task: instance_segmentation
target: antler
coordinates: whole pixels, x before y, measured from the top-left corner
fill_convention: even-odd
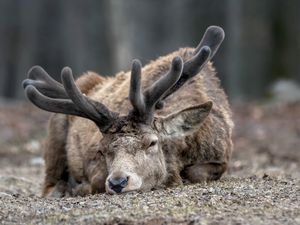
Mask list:
[[[30,101],[38,107],[47,111],[68,114],[88,118],[96,123],[101,131],[105,133],[112,124],[112,121],[116,120],[117,114],[112,112],[105,106],[101,103],[84,96],[76,85],[70,68],[66,67],[62,70],[61,74],[62,84],[52,79],[40,66],[34,66],[28,73],[28,79],[23,82],[23,86],[25,89],[25,94]]]
[[[31,85],[33,86],[39,91],[46,96],[54,98],[60,98],[65,99],[69,97],[66,93],[62,84],[54,80],[42,67],[38,66],[34,66],[28,71],[27,75],[28,79],[25,79],[22,84],[24,89],[28,86]]]
[[[156,103],[160,100],[163,95],[176,83],[181,75],[183,68],[183,60],[179,57],[175,57],[172,62],[172,65],[169,71],[163,76],[142,93],[141,88],[141,64],[138,60],[134,60],[132,64],[131,78],[129,98],[131,103],[133,107],[133,111],[131,113],[138,121],[142,121],[147,123],[152,121],[153,115],[155,108]]]
[[[141,64],[138,60],[134,60],[132,66],[131,80],[129,98],[132,105],[133,109],[130,113],[136,120],[148,123],[152,121],[153,115],[155,108],[162,108],[163,104],[163,100],[176,91],[188,80],[198,74],[201,70],[217,51],[225,36],[223,29],[216,26],[211,26],[206,31],[201,41],[194,51],[192,58],[184,63],[180,57],[174,57],[170,71],[142,93],[141,88]],[[73,77],[72,72],[70,68],[64,68],[61,74],[62,84],[52,79],[40,66],[34,66],[28,73],[28,78],[23,83],[26,95],[29,100],[37,106],[45,110],[52,112],[69,114],[90,119],[97,124],[101,131],[105,133],[117,117],[117,113],[112,112],[106,107],[102,103],[94,101],[83,95],[75,83]]]
[[[162,108],[163,104],[162,100],[166,99],[170,95],[177,91],[185,82],[193,77],[199,73],[209,60],[211,60],[217,51],[225,37],[225,34],[222,28],[217,26],[211,26],[207,28],[207,29],[202,39],[199,44],[196,48],[193,54],[194,56],[190,59],[184,63],[182,75],[175,85],[166,92],[160,101],[156,104],[156,108]]]

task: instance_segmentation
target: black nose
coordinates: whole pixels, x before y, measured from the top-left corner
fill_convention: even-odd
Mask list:
[[[125,188],[128,184],[128,177],[123,177],[115,179],[111,178],[108,180],[109,184],[109,188],[113,190],[117,193],[120,193],[124,187]]]

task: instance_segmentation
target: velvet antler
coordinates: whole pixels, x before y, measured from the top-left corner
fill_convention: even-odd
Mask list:
[[[211,26],[207,28],[207,29],[202,39],[199,44],[196,48],[193,53],[193,57],[184,63],[182,75],[175,85],[166,92],[160,101],[156,104],[156,108],[161,108],[163,104],[162,100],[166,98],[178,90],[188,80],[192,78],[200,72],[207,63],[208,61],[212,59],[215,54],[223,41],[225,37],[225,34],[222,28],[217,26]]]
[[[131,79],[129,97],[131,103],[133,107],[131,114],[136,120],[148,123],[152,121],[153,115],[155,108],[156,103],[160,100],[165,93],[177,82],[181,75],[183,67],[183,60],[179,57],[175,57],[172,62],[170,70],[142,93],[141,86],[141,64],[138,60],[134,60],[132,64]]]
[[[82,94],[78,87],[76,85],[70,68],[66,67],[62,70],[61,74],[62,84],[54,80],[40,67],[33,67],[28,74],[28,79],[23,82],[23,86],[25,89],[25,94],[30,101],[38,107],[44,110],[57,113],[62,113],[88,118],[96,123],[101,131],[105,133],[116,118],[117,114],[111,111],[103,104],[95,101]]]

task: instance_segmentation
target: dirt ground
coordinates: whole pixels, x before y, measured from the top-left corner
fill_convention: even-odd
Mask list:
[[[219,181],[143,193],[132,193],[112,196],[105,194],[83,197],[56,199],[44,199],[39,197],[44,173],[41,149],[42,142],[46,132],[46,125],[49,114],[45,113],[26,104],[21,103],[8,106],[0,106],[0,220],[2,224],[57,224],[66,223],[89,224],[253,224],[300,224],[300,104],[289,105],[285,104],[269,105],[251,104],[234,106],[234,118],[236,125],[234,136],[235,149],[228,173]]]

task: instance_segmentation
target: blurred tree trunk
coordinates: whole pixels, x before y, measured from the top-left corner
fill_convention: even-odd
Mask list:
[[[17,91],[13,92],[15,96],[23,96],[23,90],[21,87],[21,83],[26,73],[31,66],[35,65],[35,57],[37,49],[38,25],[42,6],[41,1],[31,0],[31,4],[27,1],[21,1],[17,4],[19,13],[19,32],[20,32],[19,36],[18,49],[18,54],[13,58],[16,62],[16,66],[14,68],[15,83],[13,88]]]
[[[107,14],[104,2],[102,1],[73,1],[67,0],[62,2],[62,10],[63,14],[61,30],[62,36],[62,42],[65,47],[63,52],[64,58],[64,63],[69,66],[71,66],[75,74],[79,75],[88,70],[94,70],[101,74],[107,74],[111,65],[111,61],[108,29],[111,25],[107,21]]]
[[[114,73],[128,66],[128,60],[133,58],[134,52],[133,44],[134,42],[133,38],[140,34],[134,30],[134,25],[129,17],[132,17],[133,11],[138,10],[135,5],[132,5],[132,1],[117,1],[119,0],[112,1],[106,0],[106,9],[109,11],[108,16],[108,21],[110,25],[110,41],[112,53],[113,66]],[[128,7],[130,12],[128,14]]]
[[[239,68],[242,60],[241,57],[242,53],[238,50],[241,48],[241,35],[242,31],[240,18],[242,13],[242,2],[239,0],[227,0],[227,23],[226,38],[225,42],[227,51],[226,63],[227,63],[226,67],[227,71],[225,81],[226,81],[225,85],[227,88],[227,92],[230,97],[238,99],[242,98],[241,94],[242,92],[242,88],[239,84],[241,83],[241,77],[240,72],[241,68]]]
[[[283,27],[285,31],[285,36],[283,40],[278,40],[283,42],[284,47],[283,58],[283,64],[286,67],[285,72],[287,77],[292,78],[300,82],[300,27],[299,23],[300,19],[300,0],[293,0],[285,1],[281,0],[284,6],[281,12],[281,17],[283,20]]]
[[[228,23],[229,31],[227,37],[230,43],[229,46],[228,66],[229,82],[229,92],[231,97],[237,100],[241,100],[249,98],[256,98],[263,95],[266,91],[266,86],[269,81],[266,75],[271,73],[272,47],[273,44],[271,27],[272,23],[272,0],[258,1],[250,1],[228,0]]]
[[[226,65],[227,71],[227,76],[226,83],[228,95],[232,98],[235,97],[237,100],[239,95],[242,91],[242,87],[236,84],[241,83],[242,78],[241,78],[239,65],[240,65],[242,60],[240,55],[242,54],[239,50],[242,44],[241,41],[241,25],[242,21],[240,20],[242,12],[242,2],[239,0],[229,0],[227,7],[227,22],[228,20],[226,35],[227,57],[226,56],[227,67]]]
[[[18,45],[19,29],[18,25],[19,15],[17,6],[16,1],[6,1],[4,2],[0,2],[1,16],[3,18],[8,18],[11,12],[15,12],[15,15],[9,23],[6,22],[6,20],[0,19],[0,62],[0,70],[1,74],[0,85],[0,92],[2,96],[10,98],[14,97],[15,93],[14,94],[15,87],[17,80],[15,74],[15,59],[18,52]]]
[[[42,0],[40,9],[38,13],[41,15],[38,18],[38,25],[37,29],[38,37],[36,45],[38,49],[35,58],[35,64],[41,65],[48,73],[56,79],[60,81],[60,70],[64,63],[63,52],[65,48],[62,44],[62,35],[60,31],[62,24],[62,1],[56,0],[49,1],[45,0]]]
[[[164,1],[159,2],[157,1],[140,1],[130,0],[126,1],[118,0],[113,1],[106,1],[109,12],[109,18],[111,37],[114,67],[114,71],[116,72],[120,70],[129,69],[132,59],[137,58],[143,60],[153,53],[153,46],[155,46],[154,50],[160,47],[157,46],[157,36],[164,32],[164,21],[159,18],[163,15]],[[164,35],[161,35],[161,42],[164,43]]]

